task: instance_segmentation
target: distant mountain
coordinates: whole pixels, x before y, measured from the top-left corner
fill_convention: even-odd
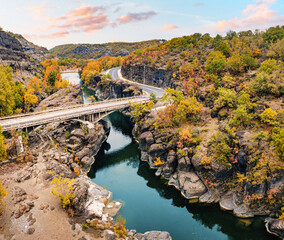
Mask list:
[[[119,42],[100,44],[70,44],[60,45],[53,48],[49,50],[49,53],[57,57],[68,57],[73,58],[92,59],[96,59],[105,56],[115,56],[113,57],[122,56],[126,56],[138,49],[145,48],[157,45],[165,41],[163,40],[152,40],[148,41],[136,42],[131,43],[123,42]]]
[[[43,59],[47,52],[47,49],[37,46],[26,40],[23,36],[9,32],[1,31],[0,32],[0,64],[5,64],[13,68],[13,73],[14,71],[13,77],[14,81],[20,81],[25,85],[28,79],[32,77],[36,74],[41,74],[40,67],[41,69],[40,60]]]

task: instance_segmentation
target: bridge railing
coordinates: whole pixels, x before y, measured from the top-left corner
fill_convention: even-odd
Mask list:
[[[75,108],[89,106],[94,105],[98,105],[106,103],[115,102],[121,102],[126,100],[130,100],[129,101],[141,98],[142,99],[146,99],[146,97],[144,96],[137,96],[133,97],[128,97],[122,98],[112,99],[101,101],[91,103],[83,104],[77,104],[65,107],[58,107],[45,110],[37,112],[26,113],[24,114],[19,114],[10,116],[2,117],[1,116],[0,121],[3,120],[18,118],[30,116],[39,115],[39,114],[53,112],[62,110],[73,109]]]
[[[112,106],[99,108],[93,109],[88,109],[78,112],[73,113],[75,114],[69,114],[65,116],[64,115],[60,116],[54,116],[51,118],[47,118],[43,120],[29,119],[29,121],[20,123],[20,124],[5,124],[5,126],[2,126],[3,131],[6,131],[12,129],[16,125],[17,127],[17,129],[22,128],[28,127],[32,126],[45,124],[53,122],[62,121],[70,119],[74,119],[84,115],[99,113],[105,113],[110,112],[114,110],[121,109],[126,107],[130,104],[127,103],[123,103],[125,104],[119,105],[119,109],[117,106]],[[147,99],[144,99],[143,102],[147,102]]]

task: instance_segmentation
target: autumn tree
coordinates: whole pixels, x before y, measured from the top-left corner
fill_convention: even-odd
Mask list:
[[[13,114],[14,108],[16,104],[15,102],[14,87],[14,83],[12,79],[12,68],[2,65],[0,67],[0,116],[4,116]]]

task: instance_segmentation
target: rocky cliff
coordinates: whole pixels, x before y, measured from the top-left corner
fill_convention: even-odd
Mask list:
[[[13,76],[14,81],[19,81],[26,85],[27,79],[32,77],[36,74],[41,74],[40,68],[41,68],[40,64],[38,60],[32,58],[33,54],[31,56],[26,53],[32,53],[33,51],[28,47],[27,43],[23,41],[19,41],[15,36],[9,33],[3,32],[5,31],[0,31],[0,64],[5,64],[13,68],[14,73]]]
[[[158,69],[142,65],[123,65],[121,69],[122,76],[129,80],[141,83],[153,85],[164,88],[171,87],[169,88],[174,88],[175,84],[172,77],[173,72],[172,71],[168,71],[162,68]]]
[[[264,152],[273,156],[273,150],[266,141],[257,140],[258,133],[252,130],[244,130],[236,132],[236,138],[229,141],[235,141],[237,147],[234,149],[234,153],[231,158],[231,162],[227,164],[214,157],[212,146],[212,137],[216,135],[222,125],[217,118],[211,118],[209,108],[205,108],[204,112],[196,125],[190,127],[190,143],[185,146],[180,147],[181,136],[177,134],[174,127],[168,131],[164,129],[160,131],[156,130],[154,126],[154,119],[159,113],[154,108],[151,113],[136,124],[133,130],[133,134],[139,143],[141,151],[141,160],[147,162],[151,168],[156,169],[156,175],[164,178],[168,180],[168,185],[172,185],[179,190],[183,196],[191,201],[198,201],[202,203],[218,203],[222,209],[231,211],[237,216],[243,218],[248,218],[256,216],[262,216],[271,217],[267,224],[269,231],[279,236],[283,236],[283,220],[279,219],[283,203],[284,191],[283,164],[271,169],[269,176],[263,176],[264,180],[260,180],[262,176],[255,175],[252,182],[245,179],[256,172],[259,168],[251,168],[260,165],[255,161],[257,154]],[[274,161],[272,156],[270,162]],[[173,140],[175,136],[177,140]],[[239,177],[243,175],[243,179]]]

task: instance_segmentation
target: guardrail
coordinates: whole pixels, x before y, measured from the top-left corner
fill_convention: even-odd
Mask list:
[[[101,102],[97,102],[100,104],[92,104],[78,105],[81,107],[85,107],[80,111],[74,112],[73,114],[69,114],[58,116],[51,116],[53,117],[48,116],[42,120],[29,119],[28,118],[26,122],[19,123],[15,123],[2,125],[3,132],[11,129],[14,127],[18,128],[16,129],[22,128],[45,124],[52,122],[61,121],[77,118],[84,115],[87,115],[99,113],[103,113],[110,112],[116,110],[125,108],[129,106],[129,103],[119,104],[114,106],[110,106],[106,107],[106,106],[98,108],[87,108],[86,110],[86,107],[91,106],[100,105],[104,103],[115,102],[117,102],[118,99],[115,99],[116,101],[112,100],[103,101]],[[43,113],[44,112],[38,112],[34,114],[21,115],[23,116],[21,117],[27,117],[35,115],[39,115]],[[131,100],[139,99],[139,97],[133,97],[131,98],[126,98],[120,99],[120,101]],[[149,100],[148,99],[140,97],[141,101],[141,102],[145,103]],[[45,113],[49,112],[53,112],[51,111],[45,111]],[[71,109],[73,108],[66,108],[66,110]]]
[[[3,117],[0,118],[0,121],[3,120],[18,118],[30,116],[39,115],[39,114],[53,112],[63,110],[72,109],[76,108],[89,106],[94,105],[98,105],[106,103],[115,102],[120,102],[125,100],[129,100],[129,101],[140,98],[145,98],[145,96],[134,96],[136,97],[131,97],[114,99],[106,100],[92,103],[84,104],[78,104],[65,107],[61,107],[53,108],[37,112],[36,112],[21,114],[14,115]]]

